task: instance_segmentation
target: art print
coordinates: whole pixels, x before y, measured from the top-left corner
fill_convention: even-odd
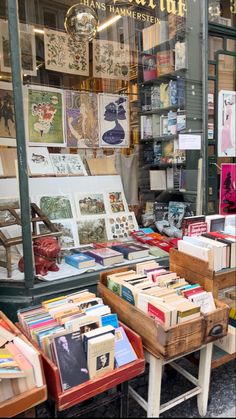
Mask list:
[[[62,234],[59,237],[60,245],[62,250],[73,248],[78,246],[79,242],[77,233],[76,224],[74,220],[66,220],[62,219],[64,220],[55,220],[53,223],[56,227]],[[45,225],[40,223],[39,226],[39,230],[40,234],[43,234],[48,232],[49,231]]]
[[[76,193],[75,196],[75,200],[77,213],[78,217],[82,216],[97,215],[106,214],[106,211],[104,201],[104,197],[102,193]]]
[[[64,91],[65,105],[65,123],[66,141],[68,147],[85,148],[95,148],[99,146],[98,113],[97,95],[93,93],[70,91]]]
[[[46,147],[28,147],[27,154],[28,165],[31,175],[46,174],[54,174],[53,166],[52,166],[48,150]]]
[[[61,90],[42,87],[33,86],[26,89],[27,100],[26,115],[26,125],[28,129],[26,131],[30,145],[39,146],[43,145],[46,146],[65,146],[64,139],[64,110],[63,94]]]
[[[37,76],[36,61],[36,56],[35,37],[34,30],[33,26],[29,25],[20,24],[20,36],[21,58],[21,63],[23,71],[28,75],[33,76]],[[9,39],[8,24],[6,21],[2,20],[0,22],[0,54],[1,58],[0,65],[2,71],[5,72],[11,73],[10,45]]]
[[[14,109],[14,101],[13,94],[12,85],[9,83],[0,82],[0,144],[5,145],[11,146],[15,146],[16,144],[15,116]]]
[[[229,91],[223,90],[219,92],[218,103],[218,157],[236,157],[235,149],[236,150],[236,91]]]
[[[223,215],[232,214],[236,214],[236,164],[231,163],[233,164],[226,163],[221,165],[220,191],[220,204],[219,213]]]
[[[99,129],[99,143],[100,147],[119,148],[124,147],[129,147],[130,136],[129,129],[129,106],[128,97],[124,96],[108,94],[99,94],[99,120],[100,124]]]
[[[7,210],[1,210],[1,207],[5,206],[10,207],[11,207],[16,210],[19,216],[20,214],[20,203],[19,198],[15,197],[0,196],[0,223],[11,222],[15,220],[14,216]]]
[[[124,80],[129,80],[130,54],[129,45],[113,41],[99,40],[93,40],[93,77],[97,77],[113,79]]]
[[[81,158],[79,154],[57,154],[51,153],[50,156],[51,162],[54,169],[55,174],[70,175],[75,175],[86,176],[87,172],[85,168]]]
[[[83,245],[93,243],[106,242],[108,239],[106,227],[106,221],[105,217],[90,218],[89,217],[85,218],[84,218],[77,221],[77,225],[80,245]]]
[[[50,195],[46,195],[38,198],[39,206],[42,211],[47,215],[50,220],[64,219],[68,219],[73,218],[73,212],[71,199],[69,195],[56,195],[54,196]]]
[[[88,76],[89,74],[89,46],[88,42],[79,42],[74,38],[67,34],[63,32],[46,29],[44,31],[45,66],[46,69],[65,73]]]
[[[109,212],[112,213],[128,212],[128,207],[123,191],[108,191],[107,194],[106,201],[108,205]]]
[[[168,219],[170,226],[172,226],[178,229],[181,229],[182,225],[182,221],[184,216],[185,216],[185,210],[186,204],[182,202],[178,202],[170,201],[169,204]]]
[[[115,216],[108,217],[108,236],[109,240],[118,239],[125,240],[130,238],[130,234],[135,230],[138,230],[138,226],[137,221],[133,212],[129,212],[131,213],[124,213],[123,215]]]

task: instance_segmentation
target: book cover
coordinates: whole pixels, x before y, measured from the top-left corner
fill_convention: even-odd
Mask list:
[[[160,87],[159,85],[157,86],[152,86],[151,89],[151,106],[152,110],[159,109],[160,109]]]
[[[185,210],[185,204],[184,202],[180,202],[170,201],[169,203],[168,220],[170,225],[175,227],[179,229],[182,227],[182,221],[184,216]]]
[[[116,368],[120,367],[136,360],[137,356],[122,326],[115,329],[115,362]]]
[[[197,305],[201,306],[200,307],[200,311],[205,314],[206,313],[208,313],[216,309],[216,308],[212,293],[203,291],[204,292],[198,293],[199,294],[189,296],[188,299]]]
[[[177,112],[169,111],[168,114],[168,135],[176,135],[177,131]]]
[[[83,345],[80,334],[80,332],[76,332],[72,333],[68,333],[63,336],[55,337],[53,340],[53,345],[60,376],[63,391],[76,386],[89,380],[89,376],[87,366],[86,358]]]
[[[89,256],[94,257],[95,261],[105,266],[110,264],[121,263],[123,262],[123,255],[118,250],[117,252],[115,248],[99,248],[101,249],[97,249],[91,250],[86,252]]]
[[[162,75],[170,73],[174,70],[173,59],[173,54],[172,50],[164,50],[166,51],[161,51],[156,54],[157,70],[157,75],[158,77]]]
[[[154,55],[149,54],[145,54],[142,58],[143,76],[143,80],[146,81],[154,79],[157,77],[157,73],[156,56]]]
[[[187,67],[186,44],[185,42],[181,42],[177,41],[175,45],[175,68],[176,72],[177,70],[186,69]]]
[[[81,269],[94,266],[96,265],[95,259],[84,253],[74,253],[70,255],[66,255],[64,259],[66,263],[79,269]]]
[[[177,106],[178,104],[177,87],[177,81],[170,80],[169,85],[169,97],[170,95],[169,102],[170,106]]]
[[[200,236],[205,233],[207,232],[207,226],[206,222],[201,222],[199,223],[194,223],[189,225],[188,228],[188,234],[186,234],[190,237],[195,237]]]
[[[43,380],[41,366],[38,351],[31,345],[22,340],[21,338],[17,336],[13,339],[13,343],[16,345],[33,367],[34,371],[34,376],[37,388],[43,386]]]
[[[114,358],[115,340],[115,336],[111,333],[107,333],[107,334],[90,339],[88,343],[88,350],[87,355],[89,374],[91,379],[106,374],[114,369]]]
[[[111,334],[115,335],[115,329],[112,325],[108,324],[109,325],[99,327],[93,330],[87,332],[83,334],[83,343],[86,356],[87,354],[88,348],[88,344],[90,339],[94,339],[96,337],[105,335],[109,333],[113,333]]]
[[[130,244],[121,244],[123,245],[113,246],[114,250],[118,250],[117,251],[122,253],[126,259],[133,259],[141,257],[144,257],[149,255],[149,249],[146,247],[136,244],[128,245]]]
[[[141,139],[149,139],[153,137],[152,128],[152,116],[150,115],[141,115]]]
[[[164,170],[151,170],[149,171],[150,181],[150,190],[156,190],[160,191],[162,190],[166,190],[166,171]]]
[[[165,108],[169,107],[170,103],[169,85],[168,83],[161,83],[160,88],[160,108]]]
[[[115,314],[109,314],[101,317],[101,322],[102,326],[105,326],[110,325],[114,327],[115,328],[119,327],[118,318],[117,314],[113,313]]]
[[[178,105],[180,108],[184,108],[185,106],[185,81],[182,77],[178,77],[180,78],[177,78],[177,89]]]

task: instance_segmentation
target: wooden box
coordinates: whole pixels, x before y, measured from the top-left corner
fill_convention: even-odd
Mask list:
[[[212,312],[193,320],[168,328],[166,328],[158,324],[150,317],[142,311],[124,300],[107,288],[106,277],[110,274],[127,270],[127,268],[115,269],[100,275],[100,282],[98,286],[98,290],[105,303],[109,305],[113,311],[117,313],[120,320],[137,332],[142,338],[143,344],[146,349],[155,356],[168,360],[192,351],[196,350],[204,344],[215,340],[227,334],[228,322],[228,306],[215,300],[217,309]]]
[[[0,417],[5,417],[9,418],[20,414],[26,411],[43,402],[47,399],[47,388],[43,374],[44,385],[41,387],[36,387],[32,389],[14,397],[4,401],[0,403]],[[0,311],[0,319],[4,320],[5,323],[9,326],[9,330],[14,334],[24,340],[29,344],[30,343],[15,325]],[[41,356],[40,359],[42,361]]]
[[[86,382],[82,384],[69,389],[65,391],[62,391],[58,366],[54,364],[36,344],[31,341],[33,344],[42,355],[43,364],[48,390],[50,397],[54,400],[58,411],[62,411],[99,394],[122,383],[123,382],[131,379],[144,372],[145,368],[145,362],[141,337],[126,326],[120,323],[120,326],[123,326],[128,338],[136,353],[138,359],[130,363],[116,369],[105,375]]]

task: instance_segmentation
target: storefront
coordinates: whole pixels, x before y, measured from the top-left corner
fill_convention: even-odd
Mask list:
[[[9,1],[0,0],[0,7],[0,70],[1,119],[0,132],[0,205],[21,210],[21,225],[7,207],[1,211],[1,247],[0,308],[14,318],[16,307],[40,301],[46,297],[88,287],[95,290],[99,274],[95,272],[77,275],[65,272],[54,280],[44,281],[35,278],[35,267],[33,262],[32,235],[56,232],[39,213],[34,212],[35,224],[32,228],[30,203],[35,203],[59,230],[64,255],[72,249],[96,241],[124,239],[139,226],[149,227],[158,219],[169,237],[178,237],[178,221],[174,224],[165,224],[165,212],[170,200],[179,203],[172,210],[190,215],[218,213],[219,204],[219,168],[222,163],[232,162],[235,155],[235,75],[236,65],[235,38],[236,8],[235,1],[153,0],[112,0],[96,1],[82,0],[76,4],[72,0],[51,1],[27,0]],[[220,135],[226,117],[221,112],[229,112],[230,134],[227,145]],[[18,261],[24,255],[24,273],[17,273]],[[3,262],[7,256],[9,265]]]

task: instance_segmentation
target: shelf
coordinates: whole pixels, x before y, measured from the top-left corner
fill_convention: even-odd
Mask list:
[[[144,86],[149,85],[156,84],[159,82],[173,78],[177,78],[183,76],[183,73],[187,71],[187,69],[180,69],[182,70],[177,70],[170,73],[167,73],[163,75],[161,75],[154,79],[145,81],[138,83],[140,86]]]
[[[180,107],[178,106],[171,106],[169,107],[156,109],[148,111],[140,111],[139,114],[142,115],[147,115],[158,114],[162,114],[163,112],[167,112],[173,110],[179,111],[183,111],[185,109],[180,109]]]
[[[154,46],[148,50],[142,51],[141,50],[140,55],[145,55],[152,54],[162,48],[165,49],[166,49],[166,47],[170,46],[170,48],[173,48],[172,44],[175,44],[177,41],[182,40],[186,37],[186,32],[185,28],[176,32],[175,36],[165,41]]]
[[[165,135],[156,137],[152,137],[147,139],[140,139],[141,142],[146,142],[158,140],[172,140],[177,139],[178,134],[174,135]]]

